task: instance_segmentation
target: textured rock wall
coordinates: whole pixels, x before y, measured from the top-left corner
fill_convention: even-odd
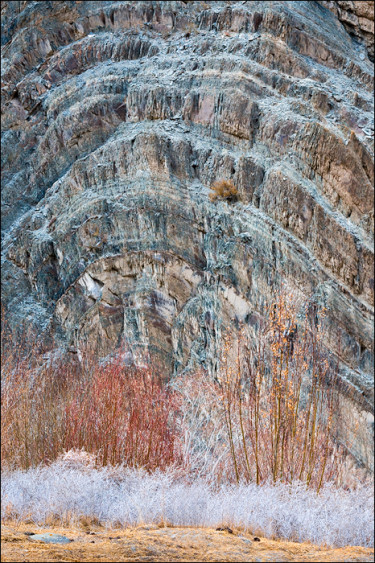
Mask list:
[[[231,323],[242,320],[255,331],[275,284],[282,282],[301,299],[312,296],[328,308],[328,350],[341,361],[341,399],[342,439],[365,464],[372,466],[373,396],[373,70],[365,46],[352,39],[334,13],[317,2],[41,2],[2,2],[3,49],[2,118],[3,251],[2,256],[3,301],[15,323],[25,319],[47,338],[51,335],[75,349],[83,337],[99,343],[104,354],[118,344],[123,336],[149,347],[171,373],[198,363],[213,371],[216,367],[222,330]],[[239,192],[239,202],[210,201],[210,187],[217,179],[232,179]]]
[[[332,11],[343,24],[348,32],[360,42],[362,42],[366,45],[369,57],[373,62],[374,58],[374,1],[333,1],[330,0],[318,2]]]

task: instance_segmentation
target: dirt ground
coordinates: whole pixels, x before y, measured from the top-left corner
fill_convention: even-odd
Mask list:
[[[250,562],[329,562],[367,562],[374,561],[374,549],[355,547],[332,549],[306,544],[270,540],[260,537],[260,541],[254,541],[254,536],[237,530],[218,531],[214,529],[196,528],[182,528],[147,526],[133,528],[110,530],[97,526],[84,529],[74,528],[50,527],[41,528],[30,524],[6,524],[2,526],[1,541],[1,562],[65,562],[115,562],[130,561],[139,562],[143,561],[158,562],[202,561],[221,562],[237,561]],[[73,540],[68,544],[46,544],[39,541],[32,541],[27,533],[59,533]]]

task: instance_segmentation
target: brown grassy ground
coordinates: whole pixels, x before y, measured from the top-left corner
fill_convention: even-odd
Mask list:
[[[96,526],[73,528],[52,527],[40,529],[34,525],[26,524],[2,525],[2,550],[1,562],[50,562],[61,561],[80,562],[161,561],[165,562],[196,561],[211,561],[222,562],[233,561],[254,562],[283,561],[316,562],[350,562],[354,561],[369,562],[374,560],[374,549],[359,547],[349,547],[338,549],[330,549],[309,544],[269,540],[261,537],[259,542],[252,541],[254,536],[234,529],[232,533],[212,529],[160,527],[148,526],[124,529],[110,530]],[[27,532],[42,533],[50,532],[64,535],[73,540],[70,544],[62,545],[31,541],[26,534]]]

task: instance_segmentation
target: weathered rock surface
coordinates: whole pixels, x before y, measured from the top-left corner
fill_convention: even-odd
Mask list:
[[[3,301],[14,323],[26,319],[40,331],[76,348],[83,337],[100,342],[104,354],[118,344],[123,336],[149,346],[171,374],[198,362],[212,372],[219,356],[221,330],[238,319],[255,328],[276,283],[282,281],[298,296],[313,296],[327,307],[329,327],[328,349],[341,361],[343,440],[366,465],[372,466],[373,398],[373,70],[365,46],[352,39],[334,13],[317,2],[40,2],[2,2],[3,47],[2,116],[3,253],[2,257]],[[234,203],[209,199],[210,187],[218,179],[232,179],[241,197]],[[358,12],[371,2],[337,2],[340,19],[346,4],[354,4],[358,18],[371,18]]]
[[[333,0],[323,1],[318,2],[332,11],[343,24],[348,32],[360,42],[363,42],[367,48],[369,57],[373,62],[374,58],[374,1],[331,1]]]

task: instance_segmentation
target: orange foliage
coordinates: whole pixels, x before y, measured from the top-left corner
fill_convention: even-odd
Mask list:
[[[214,192],[209,195],[212,202],[218,198],[223,199],[230,201],[236,201],[237,199],[238,192],[232,180],[218,180],[209,188]]]

